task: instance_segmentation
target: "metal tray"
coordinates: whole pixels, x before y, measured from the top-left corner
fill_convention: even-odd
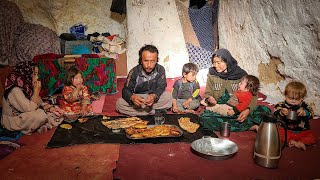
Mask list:
[[[229,140],[209,137],[203,137],[203,138],[196,140],[195,141],[191,143],[192,152],[197,155],[204,158],[208,159],[219,160],[223,160],[231,158],[236,155],[236,154],[238,150],[238,146],[233,142]]]
[[[126,137],[129,139],[148,139],[155,138],[170,137],[181,137],[183,135],[183,131],[177,126],[173,125],[164,124],[162,125],[168,126],[172,126],[176,127],[179,131],[180,135],[178,136],[173,136],[171,135],[167,136],[163,136],[149,137],[138,138],[134,138],[129,135],[126,133]],[[155,126],[160,126],[158,125],[147,125],[147,128],[151,128]]]

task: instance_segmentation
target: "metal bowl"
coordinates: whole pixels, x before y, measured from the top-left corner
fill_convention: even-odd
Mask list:
[[[203,137],[203,138],[196,140],[191,143],[192,152],[197,155],[199,156],[207,159],[220,160],[228,159],[236,155],[236,154],[238,150],[238,146],[233,142],[229,140],[209,137]]]

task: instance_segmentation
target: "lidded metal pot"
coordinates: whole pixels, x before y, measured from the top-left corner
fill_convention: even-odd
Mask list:
[[[285,146],[287,142],[286,143],[287,137],[287,130],[286,125],[271,114],[261,114],[263,120],[259,126],[259,128],[256,136],[254,150],[254,162],[258,165],[268,168],[277,168],[281,156],[281,152]],[[278,122],[284,127],[285,131],[285,141],[282,147],[281,148],[281,144],[278,127]]]

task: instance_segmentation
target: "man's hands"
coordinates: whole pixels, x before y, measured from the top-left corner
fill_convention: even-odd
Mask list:
[[[147,99],[145,99],[142,97],[138,95],[134,94],[133,94],[130,99],[131,99],[131,100],[135,105],[140,107],[142,108],[146,106],[152,106],[154,104],[156,97],[156,95],[154,94],[147,94],[149,95],[145,98]]]

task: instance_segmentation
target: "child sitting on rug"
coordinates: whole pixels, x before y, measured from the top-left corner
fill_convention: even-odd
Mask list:
[[[81,114],[85,115],[93,112],[93,109],[90,103],[90,95],[88,91],[88,89],[84,84],[82,75],[80,70],[74,67],[72,67],[67,71],[66,72],[65,85],[62,91],[62,94],[64,98],[63,102],[61,104],[61,108],[66,112],[64,113],[73,114]]]
[[[274,115],[284,121],[288,129],[287,134],[287,141],[290,148],[294,146],[298,148],[303,148],[301,149],[306,150],[306,145],[311,145],[316,143],[316,137],[315,133],[310,130],[309,120],[313,118],[314,113],[312,109],[308,104],[303,101],[307,94],[306,86],[300,82],[294,81],[287,84],[284,91],[285,101],[279,103],[275,106],[275,110]],[[291,120],[286,117],[290,110],[297,112],[297,116],[296,120]],[[280,128],[279,132],[281,141],[284,142],[284,129]]]
[[[227,102],[227,104],[217,104],[213,106],[208,105],[208,104],[205,99],[200,103],[206,106],[206,110],[209,110],[224,116],[228,116],[237,115],[241,113],[243,111],[247,109],[253,96],[256,96],[258,92],[260,85],[259,79],[256,77],[252,75],[245,75],[241,80],[238,85],[238,89],[234,93]]]
[[[197,66],[198,65],[196,65],[192,63],[185,63],[182,69],[182,75],[183,77],[175,81],[174,85],[173,86],[172,97],[173,95],[172,111],[178,113],[176,112],[194,113],[194,110],[199,107],[201,99],[200,94],[200,87],[199,83],[196,79],[196,76],[199,70]]]

